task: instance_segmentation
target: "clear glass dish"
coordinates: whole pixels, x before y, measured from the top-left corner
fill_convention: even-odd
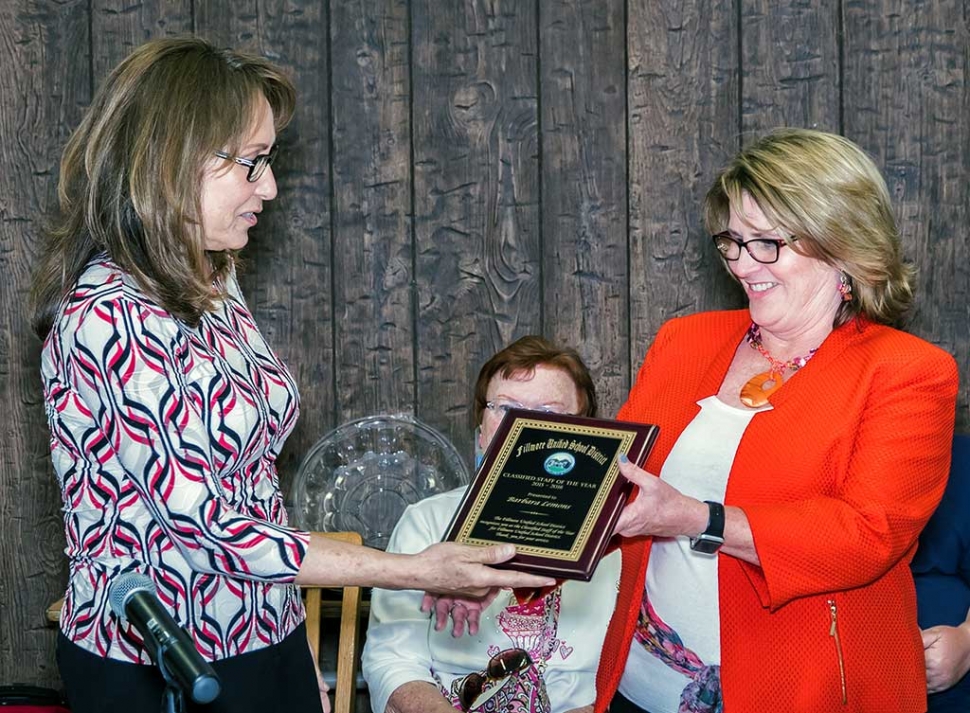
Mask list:
[[[296,526],[303,529],[329,532],[340,531],[356,531],[361,533],[365,544],[382,549],[386,547],[390,534],[407,505],[469,483],[469,471],[452,443],[439,432],[408,414],[370,416],[348,422],[327,434],[310,449],[302,462],[294,482],[293,511]]]

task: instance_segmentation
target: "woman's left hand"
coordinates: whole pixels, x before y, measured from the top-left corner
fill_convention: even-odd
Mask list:
[[[321,700],[322,709],[323,713],[331,713],[331,706],[328,694],[330,689],[324,680],[322,674],[318,672],[317,676],[319,693]]]
[[[695,535],[707,529],[708,507],[703,502],[685,495],[659,478],[647,472],[625,459],[621,459],[619,465],[620,473],[640,489],[636,499],[626,505],[619,518],[614,533],[624,537],[646,536],[673,537],[683,535]]]
[[[450,618],[452,624],[452,637],[459,638],[464,634],[467,625],[468,634],[473,636],[478,632],[481,613],[486,609],[499,593],[499,589],[492,589],[483,599],[466,599],[447,596],[437,596],[433,594],[425,593],[421,606],[421,612],[433,612],[434,618],[434,630],[439,631],[444,630]]]
[[[323,713],[331,713],[331,706],[328,694],[330,689],[324,679],[318,663],[317,653],[311,645],[310,650],[316,677]]]

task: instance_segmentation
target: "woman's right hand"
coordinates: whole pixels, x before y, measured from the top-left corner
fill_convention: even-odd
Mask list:
[[[443,542],[432,545],[413,557],[413,561],[409,563],[411,579],[407,584],[407,588],[422,589],[432,594],[444,594],[462,598],[479,599],[487,596],[496,588],[539,588],[555,584],[555,580],[549,577],[508,570],[495,569],[489,565],[501,564],[516,555],[514,546],[507,544],[479,547],[458,544],[453,542]]]
[[[621,513],[614,531],[618,535],[625,537],[646,536],[675,537],[681,535],[694,535],[706,529],[708,507],[698,500],[685,495],[661,479],[647,472],[622,457],[618,467],[622,475],[638,487],[639,492],[635,500],[627,504]]]
[[[412,589],[464,598],[483,598],[494,588],[538,588],[555,584],[553,579],[510,570],[499,570],[491,566],[507,561],[515,555],[515,547],[509,544],[478,547],[440,541],[415,554],[392,553],[328,538],[321,533],[310,533],[310,544],[295,580],[296,585],[317,586],[373,586],[391,589]]]
[[[626,505],[619,517],[613,533],[622,537],[653,536],[661,537],[695,536],[701,533],[708,527],[709,509],[706,503],[684,494],[658,477],[652,475],[622,458],[619,464],[620,473],[638,487],[637,497]],[[725,506],[724,545],[720,552],[760,567],[760,558],[754,544],[752,532],[746,515],[741,508]]]

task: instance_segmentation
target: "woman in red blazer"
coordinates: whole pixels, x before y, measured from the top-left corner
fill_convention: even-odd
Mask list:
[[[958,374],[950,354],[889,326],[899,320],[912,300],[912,268],[903,261],[887,188],[869,157],[845,138],[815,131],[786,129],[774,132],[743,151],[718,177],[706,198],[705,219],[718,252],[749,298],[747,310],[700,314],[667,322],[657,335],[619,418],[659,424],[661,436],[643,471],[628,463],[620,468],[640,489],[618,524],[624,558],[619,595],[600,665],[596,711],[667,713],[728,711],[921,713],[927,709],[925,673],[910,565],[918,534],[941,498],[948,473]]]

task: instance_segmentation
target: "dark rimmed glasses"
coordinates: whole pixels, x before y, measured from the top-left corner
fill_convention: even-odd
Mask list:
[[[248,168],[247,181],[251,183],[258,181],[275,159],[278,153],[278,144],[274,144],[266,154],[261,154],[251,159],[233,156],[221,151],[214,151],[215,155],[223,159],[232,161]]]
[[[526,651],[520,648],[514,648],[501,651],[490,659],[486,668],[484,675],[476,672],[466,676],[461,685],[458,696],[461,709],[466,712],[472,709],[476,701],[483,691],[485,686],[489,681],[498,680],[512,676],[524,671],[533,664],[532,659]]]
[[[712,235],[712,240],[721,257],[728,261],[737,261],[740,257],[742,246],[754,261],[764,264],[771,264],[777,262],[781,248],[789,244],[787,240],[779,239],[761,238],[744,241],[736,239],[728,231]],[[798,239],[793,237],[792,241]]]

